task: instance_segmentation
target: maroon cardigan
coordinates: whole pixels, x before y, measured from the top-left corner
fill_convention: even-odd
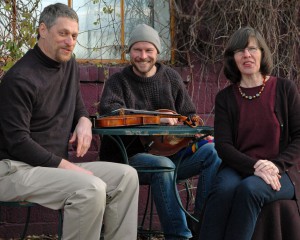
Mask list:
[[[300,173],[299,169],[300,151],[300,97],[296,85],[290,81],[278,78],[277,81],[274,110],[281,126],[280,145],[280,152],[278,156],[272,160],[280,168],[280,172],[287,172],[295,186],[295,200],[280,200],[265,205],[262,210],[258,218],[252,240],[263,240],[267,239],[278,240],[296,240],[300,239],[300,231],[298,230],[300,225],[299,203],[300,189]],[[239,118],[239,111],[234,93],[233,85],[231,85],[219,92],[216,98],[215,117],[215,146],[219,154],[223,161],[222,166],[227,164],[235,168],[245,176],[253,174],[253,165],[257,161],[241,153],[234,148],[237,140],[237,130]]]

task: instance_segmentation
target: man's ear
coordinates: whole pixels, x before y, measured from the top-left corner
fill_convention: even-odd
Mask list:
[[[45,24],[43,23],[42,22],[39,26],[38,31],[41,38],[45,38],[48,30]]]

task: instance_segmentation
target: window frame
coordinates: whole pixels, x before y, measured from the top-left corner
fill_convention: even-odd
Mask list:
[[[81,63],[108,64],[122,64],[127,63],[130,61],[126,59],[126,51],[125,46],[126,48],[125,37],[125,15],[124,17],[125,9],[125,0],[120,0],[121,24],[121,34],[120,38],[121,42],[121,57],[117,59],[90,59],[76,58],[77,62]],[[174,4],[173,0],[169,0],[170,22],[170,36],[171,46],[170,44],[171,50],[170,59],[166,60],[167,61],[173,63],[175,62],[175,52],[174,39],[175,35],[174,33],[175,25]],[[13,34],[12,34],[15,38],[16,34],[16,28],[17,24],[16,19],[17,17],[16,0],[12,0],[13,9],[12,16],[12,24]],[[73,0],[68,0],[68,6],[72,7],[73,5]]]

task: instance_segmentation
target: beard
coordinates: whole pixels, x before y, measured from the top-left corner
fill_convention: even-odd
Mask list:
[[[55,59],[56,61],[61,63],[68,62],[71,58],[72,57],[73,51],[71,51],[67,53],[66,53],[62,50],[60,50],[56,52]]]
[[[153,61],[140,61],[138,62],[131,60],[131,63],[137,75],[144,77],[147,77],[148,73],[152,70],[153,70],[154,66],[155,66],[155,62]]]
[[[62,63],[67,62],[71,59],[72,55],[72,54],[65,55],[59,54],[56,56],[56,61],[61,62]]]

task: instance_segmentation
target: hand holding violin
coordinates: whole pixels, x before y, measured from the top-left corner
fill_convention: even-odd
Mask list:
[[[177,125],[179,121],[178,122],[178,118],[169,118],[164,117],[160,118],[160,123],[163,124],[173,125]],[[164,112],[160,112],[162,113],[169,114],[174,114],[174,112],[168,111]]]
[[[210,141],[210,142],[214,140],[214,137],[210,135],[205,136],[204,134],[196,134],[195,137],[197,139],[203,138],[201,139],[205,140]],[[204,136],[206,137],[203,137]]]

